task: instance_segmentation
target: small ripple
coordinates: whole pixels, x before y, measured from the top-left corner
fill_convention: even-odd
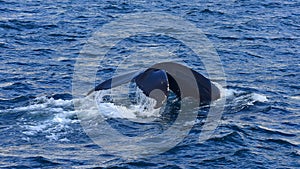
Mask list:
[[[225,143],[231,143],[229,144],[235,143],[240,145],[244,145],[244,141],[243,136],[238,132],[234,131],[232,132],[231,132],[222,136],[210,138],[209,140],[211,141]]]
[[[154,167],[158,165],[152,162],[146,161],[133,161],[135,162],[126,163],[133,167],[144,167],[142,168],[147,167]]]
[[[286,108],[290,106],[288,104],[284,104],[277,107],[278,106],[271,106],[270,112],[274,113],[272,114],[277,113],[284,114],[285,115],[292,114],[292,111],[290,111]]]
[[[14,61],[12,62],[8,62],[5,64],[10,65],[14,65],[21,66],[25,66],[29,65],[32,66],[31,63],[27,63],[29,62],[25,63],[25,62]]]
[[[21,29],[13,25],[8,24],[6,23],[0,22],[0,28],[1,28],[8,30],[10,29],[14,30],[21,31]]]
[[[254,127],[250,127],[249,129],[253,131],[255,131],[266,134],[279,135],[289,137],[294,137],[297,135],[290,133],[288,133],[286,132],[273,129],[261,126],[256,126]]]
[[[264,58],[264,56],[259,55],[259,54],[247,51],[246,50],[246,54],[249,54],[247,55],[259,58]]]
[[[65,100],[72,100],[73,96],[69,93],[59,93],[55,94],[49,97],[52,98],[55,100],[60,100],[58,99]]]
[[[244,135],[249,135],[247,133],[242,127],[235,124],[226,124],[226,126],[223,126],[230,129],[231,130],[239,132],[243,134]]]
[[[229,161],[224,157],[217,157],[219,158],[207,159],[204,160],[200,163],[213,163],[218,162],[222,163],[226,163]]]
[[[221,11],[217,11],[206,8],[207,9],[202,10],[201,13],[212,14],[217,15],[221,15],[225,14],[225,13]]]
[[[34,96],[30,95],[26,95],[24,96],[19,96],[7,99],[0,99],[0,110],[4,110],[7,109],[20,105],[27,105],[31,99],[35,98]]]
[[[55,162],[42,156],[36,156],[34,157],[29,157],[25,158],[25,160],[29,160],[30,161],[30,165],[33,167],[39,167],[52,166],[56,166],[61,164],[56,162]],[[34,163],[36,164],[31,164]]]
[[[0,88],[1,88],[13,85],[13,82],[3,82],[5,83],[0,83]]]
[[[263,3],[262,6],[264,6],[264,7],[273,9],[276,8],[282,8],[283,7],[282,3],[276,2],[269,2],[267,3]]]
[[[278,144],[282,146],[284,145],[287,146],[298,147],[297,143],[290,143],[292,142],[284,139],[279,139],[271,138],[269,139],[263,140],[269,144],[272,142]]]
[[[31,51],[42,53],[49,54],[51,54],[53,51],[54,53],[54,50],[49,48],[36,48]]]
[[[16,29],[24,28],[27,29],[34,29],[39,27],[41,26],[37,25],[37,22],[31,21],[26,21],[22,20],[12,19],[13,20],[9,20],[8,23],[11,24],[12,27]]]
[[[250,155],[248,154],[252,152],[250,150],[246,148],[241,148],[243,149],[240,149],[233,153],[235,154],[232,154],[235,156],[246,157]]]
[[[12,165],[3,166],[0,168],[4,167],[2,168],[8,168],[21,169],[31,169],[32,168],[29,164],[28,166],[26,165],[14,165],[10,164]]]
[[[296,150],[292,152],[289,154],[294,157],[300,157],[300,150]]]
[[[17,83],[12,83],[11,85],[3,87],[2,89],[7,90],[16,90],[14,91],[23,90],[31,90],[31,86],[33,85],[29,84],[20,82],[15,82]]]

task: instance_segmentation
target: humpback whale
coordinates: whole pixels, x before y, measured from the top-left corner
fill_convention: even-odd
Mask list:
[[[161,62],[163,63],[158,63],[145,70],[141,71],[132,72],[111,78],[101,83],[87,93],[87,96],[95,91],[104,90],[110,89],[121,85],[130,82],[136,83],[137,87],[142,90],[145,95],[156,100],[156,104],[153,108],[157,108],[161,107],[168,97],[170,90],[180,99],[184,97],[192,97],[200,99],[200,105],[210,104],[211,102],[220,98],[220,91],[217,86],[210,81],[210,80],[194,70],[180,64],[172,62]],[[183,92],[180,86],[184,86],[185,90]],[[193,85],[192,82],[195,82],[196,85]]]

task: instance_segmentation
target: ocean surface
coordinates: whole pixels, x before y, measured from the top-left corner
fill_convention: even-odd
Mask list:
[[[78,1],[28,1],[0,0],[0,168],[138,168],[142,167],[153,168],[300,168],[300,0],[287,1],[279,0],[240,0],[166,1],[162,0]],[[72,96],[72,88],[75,66],[82,51],[91,38],[105,25],[115,21],[123,16],[141,12],[159,12],[182,18],[202,31],[218,53],[226,78],[226,85],[222,89],[226,98],[224,110],[213,135],[202,143],[198,141],[209,107],[199,107],[197,119],[191,130],[182,141],[170,149],[161,153],[137,158],[126,158],[126,154],[122,156],[107,151],[102,145],[96,144],[86,132],[79,117],[79,113],[74,107],[75,102],[85,102]],[[164,56],[165,49],[171,49],[172,54],[184,59],[187,65],[200,73],[206,74],[204,66],[193,61],[194,55],[189,48],[177,40],[166,37],[146,34],[134,36],[123,40],[110,49],[106,56],[111,59],[96,72],[98,82],[111,76],[117,68],[116,62],[121,61],[125,57],[137,55],[141,50],[155,47],[163,52],[156,52]],[[94,99],[106,120],[116,130],[129,137],[142,136],[162,132],[166,129],[156,125],[171,126],[175,118],[171,111],[167,114],[148,112],[136,115],[139,110],[107,103],[103,104]],[[156,119],[144,125],[129,119],[145,119],[146,118]],[[139,64],[154,62],[146,56]],[[137,69],[136,65],[127,63],[126,67],[131,70]],[[166,109],[173,109],[176,103],[167,105]],[[122,33],[112,27],[111,31]]]

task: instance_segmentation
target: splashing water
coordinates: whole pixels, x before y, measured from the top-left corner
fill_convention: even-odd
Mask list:
[[[132,90],[130,98],[120,97],[117,98],[113,96],[113,91],[109,90],[105,90],[97,92],[95,97],[95,101],[98,107],[99,112],[103,115],[108,117],[115,118],[125,118],[129,119],[148,118],[159,117],[160,113],[163,108],[159,109],[154,109],[156,102],[155,100],[146,96],[140,89],[136,88],[136,90],[132,92]],[[129,101],[127,100],[130,99]]]

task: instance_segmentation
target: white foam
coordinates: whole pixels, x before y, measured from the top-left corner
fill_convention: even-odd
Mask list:
[[[32,114],[39,113],[41,109],[42,110],[47,110],[58,111],[62,111],[62,108],[59,108],[55,109],[55,107],[61,107],[72,106],[72,100],[64,100],[60,99],[56,100],[53,98],[39,97],[35,99],[34,99],[32,104],[27,106],[21,107],[17,107],[12,109],[2,110],[0,112],[11,112],[26,111],[30,112]]]
[[[70,140],[66,138],[63,138],[58,140],[61,142],[69,142]]]
[[[76,114],[76,112],[74,111],[63,111],[60,113],[56,114],[52,120],[54,122],[65,124],[69,123],[73,123],[78,122],[78,120],[74,120],[70,118]]]
[[[40,97],[35,99],[34,99],[32,104],[28,106],[15,108],[4,111],[11,112],[26,111],[31,118],[27,119],[26,116],[22,117],[22,122],[24,119],[24,124],[20,123],[20,127],[24,128],[23,134],[27,136],[29,140],[31,135],[33,136],[39,133],[44,133],[46,138],[51,140],[66,141],[68,140],[65,135],[70,131],[68,129],[70,124],[79,122],[80,121],[74,118],[76,112],[72,110],[73,100],[64,100],[60,99],[56,100],[54,98]],[[28,120],[31,119],[33,120]]]
[[[156,102],[154,99],[147,97],[138,89],[137,90],[137,94],[136,98],[137,100],[137,104],[123,105],[119,105],[115,103],[108,103],[103,101],[103,96],[104,96],[110,93],[110,91],[102,91],[98,92],[95,98],[95,100],[97,104],[99,112],[103,115],[108,117],[117,118],[138,119],[138,118],[159,117],[160,115],[160,109],[154,109],[154,104],[155,106]]]
[[[228,97],[233,97],[239,94],[243,93],[243,91],[241,91],[233,89],[223,89],[225,92],[225,96]]]
[[[98,106],[99,111],[105,116],[106,116],[114,118],[127,118],[132,119],[137,118],[137,117],[133,110],[130,109],[124,106],[118,106],[112,103],[99,103]]]
[[[298,100],[300,100],[300,96],[291,96],[291,99]]]
[[[42,125],[31,126],[27,126],[25,127],[31,131],[37,131],[35,132],[43,131],[47,126],[47,124],[40,124]]]
[[[241,91],[233,89],[221,88],[221,89],[219,88],[221,92],[221,95],[224,96],[228,97],[232,97],[239,94],[243,93],[243,91]],[[262,94],[255,93],[251,93],[251,97],[254,102],[266,102],[268,101],[267,96],[266,96]]]
[[[224,88],[219,84],[214,82],[213,83],[220,91],[221,98],[228,97],[232,97],[236,94],[238,94],[242,92],[237,90],[232,89]]]
[[[55,141],[59,139],[58,137],[59,136],[54,133],[50,133],[50,135],[47,135],[46,138],[48,138],[50,140],[54,140]]]
[[[267,102],[268,100],[266,96],[261,94],[253,93],[252,96],[253,101],[254,101],[257,102],[255,101],[260,102]]]
[[[136,104],[132,104],[128,101],[128,105],[106,102],[103,101],[102,96],[106,95],[105,91],[102,91],[91,101],[96,102],[97,106],[94,111],[89,111],[90,106],[86,100],[92,98],[86,98],[74,100],[66,100],[49,98],[45,97],[36,98],[31,105],[23,107],[14,108],[9,110],[3,110],[6,112],[10,112],[27,111],[30,115],[38,117],[33,121],[25,122],[20,126],[24,128],[23,134],[29,137],[43,132],[49,140],[68,141],[66,134],[69,132],[70,124],[81,122],[73,117],[78,113],[87,117],[94,117],[100,113],[104,116],[114,118],[120,118],[129,119],[133,121],[136,121],[140,119],[151,119],[159,117],[161,110],[153,108],[156,103],[155,100],[145,96],[142,92],[137,91],[137,97]],[[256,102],[267,102],[268,98],[264,95],[255,93],[246,94],[247,104],[252,105]],[[238,96],[235,98],[236,95],[244,92],[232,89],[220,88],[222,97],[233,97],[235,103],[237,99],[245,100],[244,94],[242,98]],[[82,113],[73,110],[73,102],[79,102],[79,104],[83,105],[83,109]],[[291,98],[299,100],[300,96],[294,96]],[[46,114],[46,120],[44,115],[39,120],[40,114]],[[95,113],[91,115],[89,112]],[[161,108],[163,109],[165,105]]]
[[[8,110],[4,110],[7,112],[11,112],[26,111],[34,120],[29,120],[25,117],[21,117],[24,122],[19,125],[24,129],[23,133],[29,141],[31,137],[41,133],[49,140],[60,141],[65,142],[70,140],[67,137],[67,135],[70,131],[70,124],[75,123],[79,123],[81,119],[75,119],[74,117],[77,113],[88,118],[92,117],[96,117],[100,113],[104,116],[115,118],[137,119],[141,118],[159,116],[159,110],[152,108],[155,104],[155,100],[152,99],[145,96],[139,96],[138,104],[132,105],[120,105],[115,103],[99,102],[99,100],[92,100],[97,102],[98,109],[94,110],[89,110],[94,106],[91,106],[87,103],[91,103],[91,98],[87,98],[72,100],[64,100],[60,99],[56,100],[54,98],[40,97],[33,100],[31,105],[22,107],[15,108]],[[73,103],[79,104],[83,106],[83,111],[78,112],[73,110]]]
[[[46,124],[42,123],[44,124],[29,125],[20,126],[23,127],[27,130],[22,132],[22,133],[28,136],[33,136],[40,132],[46,131],[45,130],[49,125],[50,124]]]
[[[47,106],[47,104],[34,104],[36,105],[31,105],[24,107],[19,107],[11,109],[8,110],[12,111],[32,111],[30,112],[37,110],[45,109]]]
[[[10,86],[14,84],[13,82],[7,82],[3,83],[0,83],[0,88]],[[1,41],[0,43],[1,45]]]

